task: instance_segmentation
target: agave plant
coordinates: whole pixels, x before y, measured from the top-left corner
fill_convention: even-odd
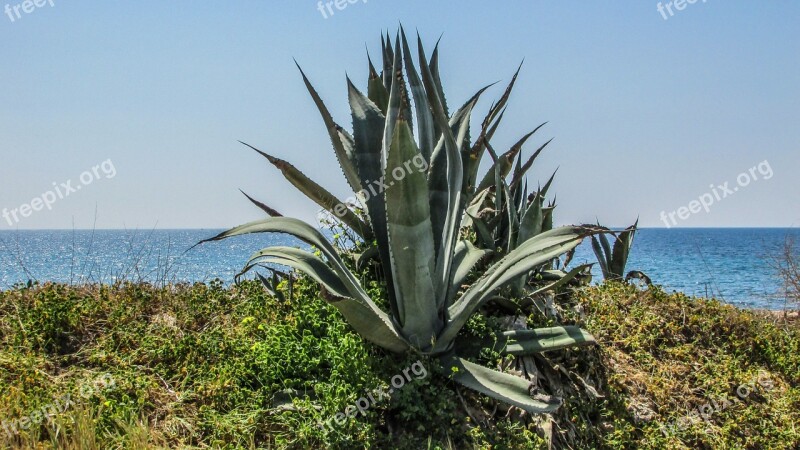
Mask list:
[[[629,255],[638,226],[638,219],[634,224],[618,234],[612,233],[616,239],[612,248],[605,232],[592,237],[592,247],[601,268],[603,276],[605,280],[623,280],[623,278]],[[648,285],[650,282],[649,278],[640,272],[631,272],[627,278],[642,278]]]
[[[461,236],[460,229],[470,197],[475,193],[478,162],[499,119],[505,98],[492,108],[474,145],[469,145],[469,125],[472,111],[485,87],[451,115],[447,106],[438,69],[438,43],[429,60],[418,36],[418,70],[405,35],[401,28],[393,46],[388,36],[383,41],[383,69],[381,75],[369,62],[369,83],[366,95],[347,80],[353,127],[351,134],[335,123],[323,102],[304,73],[303,79],[324,120],[340,166],[352,189],[364,199],[363,217],[287,162],[260,151],[295,186],[373,245],[384,273],[388,299],[388,311],[382,310],[368,294],[346,262],[349,256],[335,247],[315,228],[299,220],[278,215],[274,209],[256,202],[270,217],[231,229],[204,242],[252,233],[285,233],[296,237],[317,249],[317,254],[301,249],[281,246],[262,249],[251,256],[241,274],[265,264],[281,264],[303,272],[320,284],[322,298],[335,306],[358,334],[388,351],[400,353],[411,351],[440,359],[450,370],[455,381],[479,392],[532,413],[553,412],[560,404],[559,399],[531,397],[527,380],[473,363],[456,354],[456,340],[466,339],[460,332],[467,322],[500,288],[572,249],[597,230],[582,226],[561,227],[518,240],[514,248],[476,277],[469,287],[461,290],[462,284],[488,250],[480,249]],[[498,334],[501,354],[524,355],[596,342],[589,333],[575,326],[531,330],[509,331]],[[408,161],[426,161],[401,177],[395,176],[397,168],[409,167]],[[383,189],[372,189],[378,179]]]

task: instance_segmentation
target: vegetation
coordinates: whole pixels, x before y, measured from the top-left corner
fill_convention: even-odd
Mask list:
[[[519,207],[513,207],[509,188],[504,179],[517,153],[530,134],[501,159],[492,151],[489,139],[498,126],[516,75],[500,101],[490,109],[476,143],[469,145],[469,130],[472,111],[485,87],[451,115],[447,107],[439,75],[437,49],[430,63],[418,38],[418,70],[402,29],[393,46],[388,38],[383,42],[383,72],[380,76],[370,62],[368,96],[347,80],[353,123],[352,135],[336,124],[306,77],[305,82],[324,119],[339,163],[353,191],[360,194],[365,212],[349,207],[289,163],[253,148],[275,165],[293,185],[332,214],[361,239],[356,248],[376,255],[383,275],[375,280],[384,288],[373,297],[353,269],[359,257],[332,245],[318,230],[301,221],[276,215],[273,209],[256,202],[270,217],[223,232],[211,241],[252,233],[287,233],[314,247],[318,253],[290,247],[269,247],[252,255],[240,275],[269,264],[285,265],[305,273],[319,284],[324,299],[337,308],[357,333],[390,352],[404,354],[408,352],[437,357],[455,382],[531,413],[554,412],[561,404],[560,397],[533,394],[530,380],[482,366],[468,359],[485,350],[521,357],[596,342],[590,334],[575,326],[553,326],[539,329],[517,328],[497,330],[490,342],[461,333],[468,321],[513,281],[520,292],[526,281],[552,265],[553,260],[575,248],[584,238],[598,232],[586,227],[563,227],[544,231],[543,192],[529,202],[523,192],[515,193]],[[486,268],[476,269],[483,258],[495,248],[479,249],[462,233],[462,223],[471,216],[466,212],[475,195],[484,196],[493,185],[498,199],[502,190],[506,196],[497,214],[523,218],[493,223],[494,229],[503,224],[506,237],[503,257]],[[486,148],[493,154],[495,163],[480,185],[475,185],[479,163]],[[534,295],[555,289],[575,277],[576,273],[557,275],[555,280],[526,295]],[[526,170],[518,160],[515,176],[519,185]],[[414,99],[415,115],[412,111],[406,76]],[[416,117],[417,135],[412,132],[412,117]],[[272,291],[275,283],[262,277]],[[378,306],[385,298],[388,312]],[[463,284],[474,273],[471,284]]]
[[[617,234],[601,226],[552,227],[555,202],[545,199],[553,179],[529,194],[525,175],[547,142],[523,163],[522,146],[541,126],[499,155],[491,144],[517,76],[489,111],[474,142],[470,138],[470,117],[483,89],[450,115],[438,72],[438,48],[429,60],[419,39],[417,67],[402,29],[395,41],[383,39],[383,71],[379,74],[370,61],[367,95],[347,81],[354,128],[352,134],[336,124],[304,73],[303,77],[326,126],[343,173],[363,203],[342,202],[288,162],[256,149],[297,188],[332,215],[333,243],[314,228],[248,196],[269,217],[222,233],[209,242],[249,233],[282,232],[302,240],[312,248],[270,247],[251,255],[235,284],[151,285],[140,283],[76,286],[30,284],[0,294],[0,389],[0,441],[4,446],[28,448],[430,448],[529,449],[552,448],[797,448],[800,444],[800,330],[723,304],[621,282],[637,224]],[[588,288],[585,266],[568,269],[573,249],[590,236],[607,283]],[[478,182],[478,166],[485,152],[492,158],[491,168]],[[277,265],[291,267],[303,275],[280,272]],[[626,278],[647,278],[632,271]],[[615,236],[613,250],[606,235]]]
[[[225,289],[221,283],[156,288],[140,284],[76,287],[49,284],[0,292],[0,420],[8,424],[70,393],[76,402],[67,410],[12,436],[0,429],[0,447],[85,449],[90,448],[393,448],[403,442],[409,448],[544,449],[547,435],[515,414],[508,415],[495,403],[453,388],[443,368],[432,359],[422,359],[430,375],[407,385],[360,416],[325,433],[319,425],[373,389],[386,386],[417,358],[395,355],[363,340],[344,320],[336,308],[318,300],[316,283],[302,277],[293,287],[294,298],[289,299],[287,282],[281,284],[284,302],[268,294],[255,281]],[[569,442],[573,448],[626,449],[798,448],[800,438],[800,330],[776,324],[773,318],[710,301],[612,283],[602,287],[584,289],[563,311],[565,321],[584,325],[602,344],[576,352],[568,349],[533,357],[538,371],[570,393],[548,426],[557,447]],[[710,414],[707,422],[688,415],[692,409],[737,396],[736,387],[764,378],[773,384]],[[81,397],[79,387],[108,373],[114,386]],[[475,315],[466,328],[471,335],[482,335],[493,329],[492,321]],[[538,314],[525,318],[531,327],[548,325]],[[287,406],[287,392],[297,399]],[[485,361],[497,361],[497,355],[486,355]]]
[[[798,251],[793,237],[788,236],[785,241],[784,246],[781,253],[773,258],[771,262],[778,275],[782,279],[788,305],[790,307],[800,308],[800,263],[798,260]]]
[[[630,251],[633,245],[635,234],[638,228],[638,219],[635,224],[627,228],[623,231],[614,235],[615,239],[613,248],[610,244],[605,234],[600,234],[597,236],[592,236],[592,247],[600,265],[603,276],[605,280],[612,280],[619,281],[623,279]],[[626,277],[626,279],[635,277],[636,272],[630,272]]]

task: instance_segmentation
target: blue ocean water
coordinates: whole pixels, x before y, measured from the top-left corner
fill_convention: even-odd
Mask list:
[[[78,231],[0,231],[0,290],[31,279],[40,281],[110,283],[119,280],[162,282],[184,282],[209,281],[217,277],[229,283],[252,252],[271,245],[300,245],[299,241],[278,234],[245,236],[205,244],[188,251],[189,247],[201,240],[215,235],[222,230],[160,230],[142,231],[102,230]],[[771,257],[779,254],[787,236],[800,237],[800,229],[732,229],[641,229],[637,234],[627,270],[642,270],[657,284],[695,296],[712,296],[741,307],[783,309],[784,301],[779,280],[769,261]],[[577,250],[573,264],[596,261],[587,242]],[[595,280],[600,280],[599,272],[595,269]]]

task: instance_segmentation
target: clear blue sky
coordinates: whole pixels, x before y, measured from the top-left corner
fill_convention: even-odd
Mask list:
[[[556,137],[531,176],[534,183],[560,167],[553,191],[558,195],[557,223],[574,223],[598,220],[612,226],[627,225],[640,216],[642,226],[664,226],[659,213],[673,211],[728,181],[734,187],[737,175],[766,160],[775,174],[768,180],[761,179],[681,222],[679,226],[797,226],[800,222],[800,2],[697,1],[665,20],[653,0],[591,2],[543,1],[359,1],[325,19],[314,0],[198,2],[181,1],[89,2],[58,0],[17,17],[13,8],[22,0],[6,0],[13,16],[0,15],[0,208],[15,209],[70,178],[74,186],[82,172],[111,159],[117,176],[107,179],[101,170],[92,184],[11,225],[0,217],[0,230],[42,228],[224,228],[262,216],[238,191],[240,187],[285,213],[311,221],[318,208],[299,194],[264,160],[235,141],[241,139],[290,161],[342,197],[349,196],[320,119],[291,59],[300,61],[341,124],[349,125],[345,78],[347,72],[362,86],[366,78],[365,44],[377,57],[380,32],[403,23],[408,30],[418,29],[430,48],[442,33],[442,69],[449,102],[460,103],[481,86],[499,80],[507,82],[522,58],[526,62],[496,144],[506,146],[543,121],[550,122],[527,147],[528,153],[547,138]],[[503,90],[499,85],[479,104],[481,114]]]

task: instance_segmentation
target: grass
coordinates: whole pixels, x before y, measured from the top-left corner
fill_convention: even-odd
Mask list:
[[[669,295],[657,289],[641,293],[632,287],[612,284],[600,289],[592,289],[582,294],[579,302],[585,305],[586,324],[602,344],[603,364],[608,376],[608,404],[616,406],[602,409],[614,419],[604,444],[614,448],[750,448],[791,449],[800,446],[800,345],[800,330],[795,327],[779,326],[773,318],[710,300],[696,300],[680,294]],[[702,409],[703,415],[691,413]],[[750,384],[752,393],[745,395]]]
[[[226,289],[220,282],[159,288],[143,284],[73,287],[51,284],[0,291],[0,418],[8,428],[0,430],[0,446],[17,448],[132,449],[157,448],[423,448],[540,449],[551,439],[556,446],[586,449],[670,448],[751,448],[790,449],[800,447],[800,331],[767,317],[715,302],[617,284],[583,290],[561,308],[565,322],[582,324],[598,337],[601,346],[556,352],[529,361],[550,391],[564,395],[566,405],[552,418],[524,418],[485,398],[455,388],[434,361],[421,358],[428,375],[410,382],[387,399],[380,400],[364,414],[326,431],[318,426],[373,390],[388,387],[390,380],[421,357],[391,355],[365,342],[349,328],[334,308],[317,299],[317,287],[302,278],[294,286],[292,300],[281,301],[267,294],[260,285],[250,282]],[[492,330],[492,320],[477,316],[465,332],[479,334]],[[66,394],[73,401],[47,419],[33,414],[62,403]],[[527,318],[531,326],[552,323],[538,314]],[[752,392],[736,401],[738,387],[750,384]],[[707,420],[689,412],[703,406]],[[19,421],[39,422],[22,429]]]

